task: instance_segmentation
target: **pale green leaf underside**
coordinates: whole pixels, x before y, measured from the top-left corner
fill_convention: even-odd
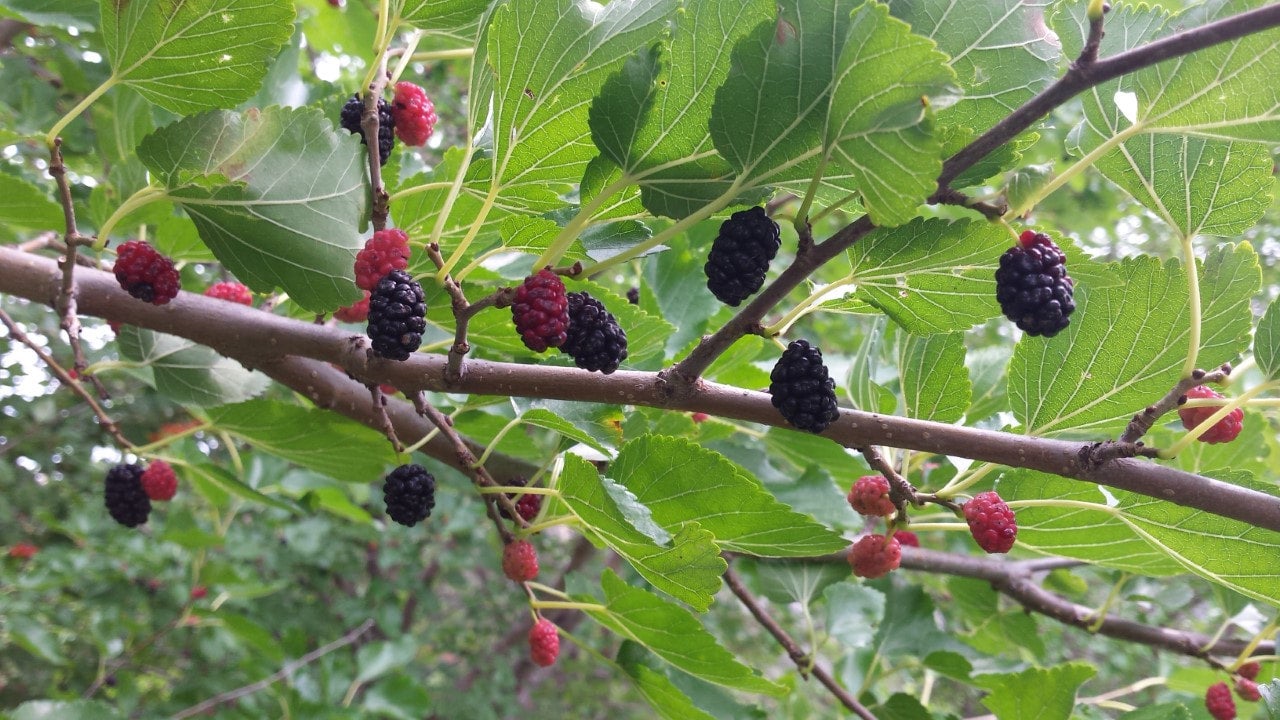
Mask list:
[[[1096,668],[1084,663],[1069,663],[1046,668],[1032,668],[1016,673],[979,675],[974,678],[974,682],[992,691],[981,701],[1001,720],[1049,720],[1069,717],[1076,705],[1075,699],[1078,688],[1097,673]]]
[[[270,61],[293,34],[294,7],[288,0],[207,0],[203,2],[172,2],[168,0],[101,0],[102,31],[115,79],[134,88],[151,102],[178,114],[190,114],[209,109],[230,107],[254,95],[267,71]]]
[[[641,644],[660,658],[683,671],[708,682],[741,691],[778,696],[786,693],[786,689],[760,676],[741,663],[710,634],[689,611],[644,590],[629,586],[611,570],[606,570],[601,578],[601,586],[605,594],[606,610],[587,610],[588,614],[600,624],[625,638]]]
[[[57,229],[63,226],[64,219],[63,212],[59,205],[50,199],[37,187],[8,173],[0,173],[0,223],[38,229]]]
[[[239,114],[225,111],[205,113],[168,126],[146,137],[139,149],[140,159],[167,185],[169,197],[187,210],[206,244],[236,277],[258,293],[284,289],[296,303],[313,312],[331,311],[358,298],[354,283],[354,254],[363,243],[359,230],[368,210],[363,154],[355,137],[343,132],[341,137],[318,110],[271,107]]]
[[[395,0],[392,4],[392,9],[405,23],[427,32],[455,32],[475,25],[489,5],[491,0]]]
[[[950,64],[966,94],[952,106],[939,112],[938,123],[966,127],[980,134],[1028,100],[1056,79],[1055,65],[1061,52],[1041,26],[1040,17],[1048,4],[1045,0],[893,0],[889,11],[910,25],[914,33],[933,39],[950,58]]]
[[[122,355],[131,361],[144,363],[151,369],[155,387],[163,395],[176,403],[206,407],[249,400],[264,391],[270,383],[270,379],[263,374],[247,370],[239,362],[222,356],[209,348],[175,336],[126,325],[121,328],[117,340]]]
[[[710,533],[692,524],[683,525],[668,545],[661,546],[635,528],[623,515],[602,484],[599,474],[585,459],[567,453],[558,486],[563,501],[582,521],[584,530],[625,558],[642,576],[657,588],[701,611],[706,611],[721,584],[720,576],[727,567]]]
[[[1253,320],[1251,300],[1261,288],[1262,277],[1259,257],[1248,242],[1219,244],[1210,250],[1200,270],[1199,282],[1202,308],[1200,350],[1197,360],[1198,366],[1208,368],[1234,361],[1248,348]]]
[[[1151,257],[1129,259],[1119,265],[1116,273],[1126,283],[1120,287],[1077,292],[1077,308],[1067,329],[1052,338],[1024,336],[1017,345],[1008,375],[1009,399],[1015,416],[1029,434],[1043,435],[1082,429],[1094,434],[1120,429],[1134,413],[1162,396],[1178,381],[1188,348],[1189,326],[1187,282],[1182,266],[1173,260],[1163,264]]]
[[[632,492],[639,501],[651,509],[655,521],[671,531],[687,522],[695,522],[712,534],[723,549],[767,557],[807,557],[841,550],[848,544],[840,535],[782,504],[767,492],[756,478],[721,455],[682,438],[658,436],[643,436],[624,445],[609,470],[609,476]]]
[[[994,275],[1000,255],[1013,243],[1007,231],[995,224],[976,221],[947,221],[935,219],[916,219],[899,228],[877,229],[858,242],[848,252],[858,290],[855,297],[879,308],[902,327],[915,334],[943,333],[964,330],[1000,314],[994,291]]]
[[[625,676],[663,720],[715,720],[715,718],[694,705],[690,699],[675,686],[667,676],[642,664],[637,663],[621,665]]]
[[[266,400],[254,400],[234,405],[227,405],[210,411],[209,419],[212,424],[265,452],[276,455],[296,464],[344,481],[366,483],[383,476],[389,467],[396,465],[396,456],[386,438],[379,432],[332,412]]]
[[[970,404],[972,388],[965,362],[965,348],[963,336],[959,333],[926,335],[900,335],[899,358],[898,366],[902,392],[907,416],[918,419],[950,423],[961,419]]]
[[[610,455],[611,451],[586,432],[577,428],[574,424],[546,409],[540,408],[535,408],[525,412],[521,417],[522,422],[534,426],[550,430],[574,441],[588,446],[606,456]]]
[[[1280,376],[1280,300],[1274,300],[1268,306],[1256,329],[1254,340],[1254,356],[1258,366],[1268,380],[1273,380]]]
[[[644,0],[603,6],[566,0],[513,0],[497,8],[487,32],[487,68],[492,74],[491,126],[487,136],[492,145],[492,161],[475,164],[469,179],[474,183],[509,191],[518,187],[538,204],[554,203],[557,194],[567,192],[581,179],[588,162],[596,155],[587,124],[588,107],[608,75],[662,31],[673,8],[672,0]]]

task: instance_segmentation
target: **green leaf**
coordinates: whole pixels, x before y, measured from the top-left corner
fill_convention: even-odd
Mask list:
[[[807,606],[828,587],[849,577],[849,568],[839,563],[794,561],[779,562],[761,561],[745,556],[735,560],[735,567],[751,581],[751,587],[765,597],[777,603],[789,603],[796,602]]]
[[[256,291],[266,293],[281,287],[298,304],[313,312],[331,311],[360,297],[354,285],[354,253],[362,244],[359,229],[368,209],[363,153],[356,138],[344,132],[340,137],[318,109],[270,108],[241,113],[211,112],[177,122],[150,134],[138,149],[139,158],[166,184],[169,198],[182,205],[215,255],[237,278]]]
[[[1005,501],[1023,500],[1061,500],[1075,505],[1061,507],[1039,506],[1017,508],[1018,542],[1021,546],[1046,554],[1072,557],[1112,568],[1150,576],[1178,574],[1182,570],[1177,563],[1137,535],[1131,527],[1107,507],[1107,498],[1097,485],[1027,470],[1016,470],[1003,475],[997,488]],[[1094,509],[1080,505],[1081,503],[1098,506]]]
[[[399,16],[402,21],[421,30],[437,32],[444,31],[456,31],[475,24],[490,4],[490,0],[394,0],[391,4],[393,13]]]
[[[251,487],[236,477],[226,468],[210,464],[195,464],[184,467],[184,475],[200,488],[202,493],[208,498],[212,499],[224,493],[229,493],[251,501],[294,513],[298,513],[298,508],[290,503],[263,493]]]
[[[131,86],[153,103],[178,114],[190,114],[208,109],[231,107],[255,94],[271,60],[293,34],[294,8],[289,0],[211,0],[195,3],[160,0],[101,0],[101,29],[113,70],[113,79]]]
[[[371,643],[360,647],[357,653],[357,663],[359,670],[356,681],[366,683],[409,664],[417,654],[419,641],[411,635],[403,635],[396,639]]]
[[[877,720],[933,720],[934,716],[924,707],[916,697],[902,693],[895,693],[883,704],[876,706],[872,709]]]
[[[633,492],[639,501],[650,508],[657,523],[672,530],[692,521],[711,533],[722,548],[764,557],[803,557],[838,551],[848,545],[840,535],[782,504],[767,492],[755,477],[717,453],[686,439],[660,436],[643,436],[625,444],[608,470],[610,477]]]
[[[864,584],[845,582],[831,585],[823,594],[827,604],[827,631],[846,648],[855,650],[868,647],[874,638],[875,630],[885,611],[885,595]],[[850,571],[843,563],[839,566],[846,578]]]
[[[953,0],[915,0],[911,2],[892,2],[889,7],[892,13],[909,24],[913,33],[931,38],[950,58],[950,64],[965,92],[954,105],[937,113],[939,122],[972,129],[975,135],[983,132],[1057,79],[1056,62],[1060,54],[1057,44],[1040,28],[1045,0],[989,0],[965,5],[965,12],[957,13]]]
[[[541,408],[534,408],[522,414],[521,419],[524,423],[553,431],[576,442],[584,444],[607,456],[611,455],[611,451],[585,431],[579,429],[569,421],[556,415],[549,410]]]
[[[0,223],[38,229],[61,229],[65,220],[60,206],[46,196],[44,192],[35,186],[7,173],[0,173]]]
[[[30,23],[38,25],[51,25],[57,27],[75,28],[79,30],[94,30],[99,20],[99,3],[95,0],[4,0],[0,4],[16,13]]]
[[[709,127],[713,101],[712,89],[720,87],[728,76],[733,45],[753,28],[772,20],[775,5],[769,0],[698,0],[677,12],[669,39],[638,53],[603,86],[589,113],[592,139],[602,155],[622,170],[624,179],[640,183],[643,206],[654,214],[682,219],[728,191],[734,174],[732,168],[714,150]]]
[[[116,162],[124,162],[134,158],[138,145],[144,137],[156,128],[150,106],[141,94],[127,87],[120,87],[103,100],[96,102],[92,108],[94,123],[97,133],[97,145],[103,156]]]
[[[1266,380],[1274,380],[1280,377],[1280,299],[1271,301],[1256,328],[1253,347],[1254,356],[1258,367],[1263,373]]]
[[[1164,264],[1148,256],[1122,261],[1117,272],[1126,285],[1077,294],[1077,309],[1067,329],[1051,339],[1025,336],[1018,342],[1008,374],[1009,399],[1015,416],[1029,434],[1041,435],[1084,430],[1093,435],[1120,430],[1136,411],[1164,395],[1178,381],[1188,349],[1189,325],[1187,284],[1183,268],[1175,260]],[[1126,352],[1099,352],[1099,348],[1125,348]]]
[[[946,582],[953,608],[964,618],[968,631],[962,637],[966,643],[986,654],[997,655],[1007,650],[1011,643],[1026,649],[1036,658],[1044,657],[1045,645],[1040,636],[1034,616],[1020,610],[1007,613],[999,612],[999,595],[989,583],[970,578],[952,577]]]
[[[607,77],[661,32],[674,8],[672,0],[646,0],[603,6],[569,0],[512,0],[496,8],[487,33],[487,70],[492,73],[491,131],[492,161],[472,164],[471,184],[502,190],[507,199],[530,209],[548,210],[563,205],[558,196],[574,189],[595,153],[588,139],[587,108]],[[487,113],[479,112],[478,120],[484,122]]]
[[[692,700],[677,688],[665,674],[656,671],[641,663],[620,661],[619,665],[626,676],[660,717],[666,720],[714,720],[714,718],[693,704]]]
[[[1085,119],[1072,133],[1074,151],[1080,155],[1113,147],[1095,162],[1100,171],[1183,235],[1236,235],[1254,224],[1272,202],[1272,159],[1267,146],[1246,141],[1274,141],[1280,122],[1280,96],[1271,80],[1280,69],[1280,50],[1263,38],[1248,36],[1240,40],[1221,44],[1095,87],[1085,94]],[[1127,5],[1110,15],[1099,55],[1108,56],[1180,29],[1190,18],[1170,15],[1149,7]],[[1075,57],[1088,24],[1080,4],[1065,20],[1064,53]]]
[[[175,336],[128,325],[122,327],[117,336],[117,342],[122,356],[129,360],[145,364],[151,369],[155,389],[176,403],[208,407],[248,400],[263,392],[270,384],[270,379],[263,374],[245,369],[239,362],[220,355],[210,348]]]
[[[217,621],[246,646],[252,649],[261,656],[273,662],[280,662],[283,658],[284,654],[280,644],[271,631],[250,617],[237,613],[228,612],[224,608],[216,614]]]
[[[595,468],[582,458],[566,453],[558,487],[564,503],[582,520],[585,532],[607,545],[624,558],[647,580],[657,588],[703,612],[710,606],[714,594],[720,587],[720,577],[727,566],[713,540],[712,534],[692,523],[686,524],[675,533],[670,544],[661,546],[635,528],[624,516],[611,496],[607,493]]]
[[[116,720],[121,717],[115,709],[105,702],[92,700],[59,701],[49,700],[34,700],[23,703],[8,714],[9,720]]]
[[[278,456],[296,464],[341,480],[368,483],[381,479],[388,467],[398,464],[389,441],[377,431],[331,412],[266,400],[255,400],[238,404],[223,406],[210,412],[209,419],[218,429],[236,436],[261,450]]]
[[[741,663],[710,634],[688,610],[666,601],[647,591],[629,586],[611,570],[606,570],[601,579],[601,586],[605,594],[605,608],[601,610],[586,610],[587,614],[603,626],[623,637],[644,646],[663,660],[683,671],[708,682],[737,690],[776,696],[785,694],[786,689],[760,676]]]
[[[990,690],[989,694],[983,698],[982,703],[994,712],[998,720],[1039,720],[1043,718],[1068,718],[1075,704],[1076,693],[1081,684],[1095,675],[1097,671],[1094,667],[1083,663],[1068,663],[1047,668],[1030,668],[1019,673],[979,675],[973,678],[975,683]]]
[[[889,585],[885,588],[884,615],[875,633],[874,647],[877,652],[887,657],[909,656],[918,658],[940,650],[966,652],[965,646],[939,627],[934,615],[936,606],[922,588],[915,585]]]
[[[68,660],[62,653],[60,649],[60,641],[49,629],[29,618],[9,618],[7,633],[12,642],[33,656],[51,665],[62,666],[69,664]]]
[[[1280,678],[1265,684],[1259,684],[1259,689],[1266,708],[1272,720],[1277,720],[1280,716]]]
[[[916,335],[964,330],[1001,314],[995,299],[994,276],[1000,255],[1012,243],[1008,232],[997,225],[981,221],[951,221],[918,218],[901,227],[874,230],[847,251],[858,288],[856,297],[876,306],[903,328]]]
[[[959,420],[969,407],[972,389],[965,363],[965,348],[963,336],[957,333],[924,336],[899,334],[899,369],[903,397],[908,417],[950,423]]]
[[[1260,289],[1262,278],[1258,255],[1248,242],[1219,244],[1211,248],[1200,271],[1199,284],[1202,305],[1200,350],[1197,362],[1198,366],[1210,368],[1235,360],[1249,347],[1253,316],[1251,300]]]
[[[377,717],[389,716],[398,720],[417,720],[430,715],[432,707],[431,696],[418,678],[405,673],[396,673],[391,676],[378,682],[363,691],[362,708],[369,713],[375,713]]]
[[[941,169],[941,143],[933,132],[931,108],[948,104],[956,77],[932,41],[912,34],[907,24],[889,16],[887,6],[869,1],[853,11],[849,35],[839,59],[824,142],[827,152],[823,160],[852,173],[870,218],[880,226],[900,225],[914,217],[920,204],[937,189],[935,179]]]

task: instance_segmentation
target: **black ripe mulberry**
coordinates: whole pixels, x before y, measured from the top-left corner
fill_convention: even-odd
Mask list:
[[[572,292],[567,294],[569,322],[564,342],[559,349],[572,357],[578,367],[607,374],[613,373],[628,355],[626,334],[602,303],[585,292]]]
[[[378,102],[379,137],[379,157],[381,165],[385,165],[394,147],[395,139],[395,122],[391,104],[380,98]],[[360,136],[362,143],[367,144],[367,140],[364,136],[361,124],[363,112],[363,102],[357,93],[348,100],[342,109],[340,118],[342,127],[352,133]]]
[[[1002,255],[995,277],[997,285],[997,299],[1005,316],[1030,336],[1053,337],[1069,325],[1069,319],[1075,308],[1073,297],[1073,282],[1066,272],[1066,256],[1047,234],[1027,230],[1022,233],[1017,244]]]
[[[425,326],[425,298],[421,286],[404,270],[394,270],[381,279],[371,294],[369,301],[367,333],[371,339],[373,352],[380,357],[404,361],[420,346]]]
[[[526,347],[535,352],[543,352],[549,348],[559,347],[566,341],[566,331],[569,323],[568,304],[565,287],[558,275],[544,268],[537,273],[527,277],[522,285],[517,288],[511,308],[516,329]]]
[[[770,261],[775,257],[780,247],[779,225],[766,215],[764,208],[759,206],[737,212],[723,222],[704,266],[708,289],[723,303],[735,307],[760,289],[764,282]]]
[[[152,505],[142,483],[143,468],[136,464],[119,464],[110,469],[107,473],[105,480],[104,497],[105,505],[112,518],[122,525],[132,528],[141,525],[147,521]]]
[[[770,376],[771,382],[769,390],[772,403],[789,423],[799,429],[819,434],[838,418],[834,381],[830,378],[820,350],[802,339],[791,342],[773,369]]]
[[[406,464],[398,467],[386,476],[383,491],[388,516],[396,522],[406,526],[412,526],[429,516],[434,506],[435,479],[425,468],[416,464]]]

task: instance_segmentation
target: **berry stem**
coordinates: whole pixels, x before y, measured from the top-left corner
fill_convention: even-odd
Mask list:
[[[984,463],[966,477],[964,473],[959,474],[942,488],[933,494],[937,497],[943,499],[951,498],[972,486],[997,469],[998,465],[991,463]]]
[[[150,443],[133,448],[132,452],[140,456],[149,456],[155,450],[162,448],[196,433],[210,429],[210,424],[202,423],[177,433],[172,434]],[[187,465],[184,461],[161,458],[173,465]]]
[[[1251,660],[1260,661],[1269,658],[1261,657],[1253,657],[1254,652],[1260,644],[1276,633],[1278,627],[1280,627],[1280,619],[1273,618],[1262,630],[1253,637],[1239,655],[1231,667],[1233,672],[1245,663]]]
[[[437,190],[451,188],[455,185],[452,181],[440,181],[420,184],[399,190],[389,196],[389,202],[393,204],[398,201],[416,194]]]
[[[821,287],[813,292],[789,311],[775,323],[764,328],[762,334],[769,337],[785,334],[793,324],[809,313],[815,305],[829,296],[836,288],[855,283],[855,274],[850,274]]]
[[[634,183],[637,179],[625,174],[602,189],[586,204],[581,206],[574,216],[557,234],[548,247],[538,258],[532,267],[537,268],[553,266],[561,259],[574,240],[578,238],[590,222],[597,211],[616,195]]]
[[[1123,587],[1131,576],[1127,573],[1122,573],[1120,577],[1112,586],[1107,597],[1102,604],[1092,613],[1093,619],[1085,629],[1091,633],[1097,633],[1106,619],[1110,610],[1116,602]]]
[[[1190,377],[1191,373],[1197,368],[1198,353],[1200,348],[1202,328],[1202,312],[1200,292],[1198,277],[1198,267],[1192,241],[1192,235],[1184,234],[1181,239],[1181,247],[1186,270],[1186,276],[1188,285],[1190,318],[1190,334],[1187,353],[1182,372],[1182,377]]]
[[[99,98],[119,82],[119,75],[114,73],[109,77],[55,123],[45,138],[46,145],[52,149],[57,139],[66,126],[86,110]]]
[[[374,37],[374,46],[375,56],[361,84],[361,88],[369,88],[377,77],[379,72],[385,72],[385,57],[390,45],[390,39],[394,34],[395,28],[390,21],[390,0],[379,0],[377,16],[378,19]],[[377,146],[375,137],[375,142],[372,146],[375,156]]]
[[[99,228],[94,246],[94,250],[101,250],[106,247],[110,237],[110,233],[118,223],[130,213],[144,206],[167,197],[167,189],[160,187],[148,185],[138,190],[125,200]]]
[[[1006,504],[1011,508],[1040,507],[1065,508],[1072,508],[1097,511],[1119,517],[1123,514],[1119,509],[1098,503],[1058,499],[1027,499],[1006,501]]]
[[[607,606],[595,603],[588,603],[572,601],[561,601],[531,600],[530,605],[534,608],[540,610],[560,609],[563,610],[577,610],[585,612],[608,612]]]
[[[707,204],[694,213],[682,219],[650,238],[618,254],[584,269],[585,274],[590,275],[601,272],[640,256],[671,238],[682,234],[687,230],[718,212],[735,200],[742,188],[743,177],[739,176],[724,193]]]
[[[439,60],[462,59],[467,59],[473,57],[474,53],[474,49],[470,47],[454,49],[417,52],[412,54],[411,60],[417,62],[429,62]]]
[[[1171,445],[1159,451],[1159,458],[1170,459],[1174,458],[1206,432],[1237,408],[1241,407],[1252,398],[1262,393],[1273,389],[1280,388],[1280,379],[1260,384],[1233,398],[1198,425]]]
[[[567,601],[572,599],[570,595],[563,591],[548,585],[531,580],[524,583],[525,589],[561,598]],[[532,595],[530,599],[534,599]]]
[[[444,279],[461,260],[469,247],[484,224],[490,211],[494,207],[497,196],[501,188],[496,178],[490,185],[490,189],[464,237],[435,275],[437,281],[443,283]],[[456,195],[447,199],[450,207]],[[433,232],[432,242],[437,242]],[[461,172],[457,180],[463,179]],[[470,150],[470,142],[468,142],[468,153]],[[446,213],[442,213],[441,218],[445,217]],[[436,226],[440,226],[439,220]]]
[[[399,59],[390,77],[389,84],[394,86],[412,60],[412,55],[416,48],[422,36],[423,32],[416,28],[410,35],[404,47],[400,52]]]
[[[797,233],[802,233],[802,226],[806,227],[810,224],[809,213],[829,161],[829,153],[824,153],[809,184],[800,206],[795,213],[794,225]]]
[[[1139,121],[1110,137],[1092,151],[1088,153],[1040,188],[1029,198],[1020,204],[1020,208],[1010,209],[1001,219],[1008,221],[1035,207],[1039,202],[1092,166],[1103,156],[1116,147],[1145,129],[1145,125]]]
[[[941,522],[911,522],[907,529],[912,532],[923,531],[956,531],[969,533],[969,526],[965,523]]]
[[[539,495],[559,495],[558,491],[550,488],[519,486],[494,486],[477,488],[481,494],[516,494]]]

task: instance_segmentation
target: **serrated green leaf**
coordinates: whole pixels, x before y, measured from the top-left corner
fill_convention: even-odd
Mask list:
[[[786,689],[760,676],[741,663],[710,634],[690,612],[647,591],[629,586],[611,570],[605,570],[600,582],[605,595],[605,609],[585,611],[597,622],[623,637],[638,643],[678,669],[711,683],[742,691],[778,696],[786,693]]]
[[[1037,628],[1035,617],[1022,611],[1002,613],[999,606],[999,595],[990,583],[971,578],[953,577],[946,580],[952,607],[965,619],[967,631],[962,637],[966,643],[983,653],[997,655],[1007,650],[1011,643],[1027,650],[1037,659],[1045,655],[1045,646]]]
[[[360,647],[357,653],[357,663],[359,670],[356,682],[368,682],[400,668],[411,662],[417,654],[418,640],[411,635],[405,635],[392,640],[374,642]]]
[[[265,400],[255,400],[217,408],[209,412],[209,421],[219,429],[238,437],[261,450],[340,480],[368,483],[381,479],[389,467],[398,464],[389,440],[376,431],[332,412]]]
[[[1118,720],[1192,720],[1192,716],[1186,706],[1179,703],[1162,703],[1157,705],[1153,705],[1132,711],[1119,716]]]
[[[116,720],[121,717],[115,708],[104,702],[93,700],[60,701],[48,700],[33,700],[21,704],[7,715],[10,720]]]
[[[270,379],[263,374],[245,369],[239,362],[220,355],[210,348],[175,336],[127,325],[117,335],[117,342],[122,356],[132,361],[146,364],[152,371],[154,385],[159,392],[174,402],[205,407],[239,402],[253,398],[270,386]]]
[[[686,524],[675,534],[669,546],[660,546],[629,523],[604,488],[596,469],[582,458],[566,454],[558,486],[562,500],[582,520],[584,531],[607,545],[624,558],[647,580],[660,590],[704,612],[710,605],[714,594],[721,585],[720,576],[727,566],[713,540],[711,533],[692,524]]]
[[[1249,346],[1253,315],[1250,303],[1254,295],[1260,290],[1262,278],[1258,255],[1248,242],[1219,244],[1211,249],[1203,263],[1198,280],[1201,299],[1201,338],[1197,364],[1202,367],[1215,367],[1238,358]]]
[[[490,4],[491,0],[395,0],[391,5],[391,10],[405,23],[425,31],[439,32],[444,31],[455,32],[476,24]]]
[[[973,678],[975,683],[990,690],[989,694],[982,699],[982,704],[992,710],[998,720],[1039,720],[1043,718],[1068,718],[1075,705],[1076,692],[1081,685],[1096,674],[1097,670],[1092,666],[1082,663],[1068,663],[1047,668],[1030,668],[1019,673],[995,674],[980,675]]]
[[[573,189],[596,153],[588,138],[587,108],[607,77],[634,53],[654,40],[665,26],[675,4],[670,0],[651,0],[603,5],[562,0],[513,0],[496,8],[487,31],[486,67],[493,75],[474,86],[478,89],[492,88],[490,141],[492,162],[473,163],[469,179],[472,186],[500,189],[508,200],[531,210],[544,211],[563,205],[558,196]],[[477,120],[484,121],[488,113],[481,112]]]
[[[1262,372],[1267,380],[1274,380],[1280,377],[1280,298],[1270,303],[1258,324],[1254,335],[1253,352],[1258,367]]]
[[[1055,68],[1060,52],[1055,42],[1039,28],[1047,2],[1043,0],[989,0],[965,4],[963,12],[957,12],[955,0],[916,0],[889,4],[892,13],[909,24],[913,33],[930,38],[948,55],[964,94],[954,105],[939,112],[938,122],[972,129],[975,135],[986,130],[1057,79]]]
[[[848,252],[858,290],[857,297],[878,307],[903,328],[916,335],[965,330],[1000,314],[994,291],[994,275],[1000,256],[1011,242],[1007,231],[992,223],[977,221],[951,221],[918,218],[901,227],[874,230],[852,247]]]
[[[661,718],[668,720],[715,720],[713,717],[694,705],[691,699],[679,690],[667,676],[640,663],[623,663],[621,666],[629,680]]]
[[[972,387],[965,364],[965,348],[963,336],[958,333],[923,336],[899,334],[899,363],[900,385],[908,417],[948,423],[958,421],[969,407]]]
[[[1179,378],[1188,349],[1189,324],[1187,283],[1183,269],[1175,260],[1164,264],[1149,256],[1125,260],[1117,270],[1126,285],[1077,294],[1077,309],[1068,328],[1053,338],[1024,336],[1018,343],[1009,370],[1009,399],[1015,416],[1029,434],[1043,435],[1083,429],[1093,434],[1121,429],[1136,411],[1167,393]]]
[[[974,423],[990,417],[996,413],[1008,409],[1005,379],[1005,369],[1008,365],[1012,350],[1005,346],[987,346],[966,354],[966,362],[972,385],[971,405],[966,412],[967,422]]]
[[[175,3],[164,0],[101,1],[101,29],[113,71],[113,79],[137,90],[152,103],[179,114],[190,114],[209,109],[230,107],[254,95],[268,68],[269,61],[293,35],[294,8],[289,0],[210,0],[198,3]]]
[[[792,561],[780,562],[760,561],[745,556],[735,560],[735,566],[741,574],[750,579],[752,588],[771,601],[784,604],[795,602],[808,606],[828,587],[849,577],[849,568],[841,563]]]
[[[894,693],[885,703],[875,706],[872,710],[878,720],[934,720],[934,716],[924,707],[916,697],[902,693]]]
[[[56,666],[65,666],[70,662],[61,652],[59,639],[49,629],[29,618],[10,618],[6,629],[9,637],[17,646],[44,662]]]
[[[610,449],[606,447],[585,431],[579,429],[569,421],[544,408],[535,408],[527,411],[520,416],[523,423],[550,430],[578,442],[589,446],[607,457],[611,455]]]
[[[95,127],[97,131],[97,145],[104,157],[116,162],[122,162],[134,158],[139,142],[155,128],[151,107],[141,94],[127,87],[120,87],[92,107]]]
[[[1073,131],[1071,143],[1079,155],[1114,147],[1097,160],[1099,170],[1184,235],[1235,235],[1256,222],[1272,201],[1271,154],[1265,146],[1250,141],[1274,141],[1280,134],[1280,94],[1270,80],[1280,69],[1280,47],[1260,36],[1246,36],[1098,85],[1084,95],[1085,120]],[[1169,15],[1152,7],[1127,5],[1110,14],[1099,55],[1112,55],[1181,29],[1191,18]],[[1068,56],[1076,56],[1087,30],[1084,5],[1074,5],[1054,19]]]
[[[79,30],[92,30],[96,27],[100,17],[99,3],[95,0],[4,0],[1,5],[16,13],[30,23],[38,25],[49,25],[61,28],[75,28]]]
[[[633,492],[641,503],[650,508],[657,523],[671,530],[693,521],[712,534],[724,549],[765,557],[803,557],[838,551],[848,544],[839,534],[788,508],[769,494],[755,477],[717,453],[683,438],[644,436],[623,445],[609,470],[609,476]]]
[[[0,173],[0,223],[16,225],[23,227],[39,229],[61,229],[65,220],[60,206],[46,196],[44,192],[35,186],[7,173]]]
[[[914,657],[927,656],[935,651],[944,650],[966,652],[966,647],[948,633],[941,630],[934,616],[936,606],[920,585],[892,584],[882,587],[885,591],[884,615],[877,629],[873,642],[877,652],[888,657],[907,655]]]
[[[623,177],[640,182],[642,203],[651,213],[681,219],[726,193],[733,178],[733,168],[715,152],[708,125],[712,112],[713,94],[709,91],[722,85],[729,72],[732,46],[752,28],[773,19],[774,3],[764,0],[699,0],[678,12],[669,39],[640,52],[604,85],[589,114],[592,139],[602,155],[622,170]]]
[[[279,643],[271,631],[248,616],[237,613],[229,612],[224,608],[217,615],[217,622],[223,627],[230,631],[234,636],[263,657],[275,662],[280,662],[283,658],[283,651]]]
[[[824,142],[827,151],[823,163],[852,172],[870,218],[879,226],[901,225],[916,216],[919,205],[936,189],[936,178],[941,168],[941,143],[933,131],[932,108],[948,104],[954,91],[954,73],[932,41],[910,33],[908,25],[890,16],[886,5],[868,2],[853,11],[849,35],[839,59]]]
[[[202,490],[203,494],[212,499],[215,495],[229,493],[254,502],[273,507],[297,514],[298,508],[292,504],[263,493],[246,484],[225,468],[210,464],[186,465],[182,473],[198,485],[206,484],[217,489],[212,492]]]
[[[359,229],[366,216],[368,195],[363,165],[365,157],[354,136],[339,136],[319,110],[272,108],[241,113],[211,112],[174,123],[148,136],[139,148],[139,157],[166,184],[169,198],[185,207],[205,242],[224,265],[254,291],[267,293],[281,287],[296,303],[313,312],[331,311],[360,297],[354,284],[354,253],[362,244]]]
[[[830,585],[823,594],[827,604],[827,631],[846,648],[856,650],[868,647],[874,637],[875,630],[885,613],[885,595],[867,585],[846,582]],[[842,563],[839,567],[848,577],[849,569]]]
[[[1038,506],[1016,508],[1019,545],[1045,554],[1072,557],[1112,568],[1150,576],[1179,574],[1182,568],[1164,553],[1156,549],[1136,534],[1132,528],[1107,507],[1107,498],[1096,485],[1027,470],[1014,470],[1002,476],[997,489],[1006,501],[1023,500],[1061,500],[1074,505],[1064,507]],[[1081,503],[1099,506],[1092,510]]]

